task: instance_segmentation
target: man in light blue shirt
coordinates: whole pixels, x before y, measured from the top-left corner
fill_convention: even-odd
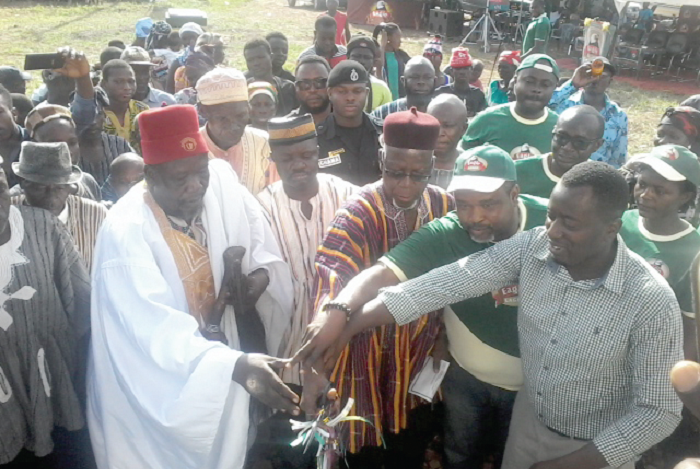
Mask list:
[[[548,106],[559,114],[571,107],[583,104],[591,105],[601,113],[605,120],[604,144],[591,156],[591,160],[602,161],[611,165],[616,168],[620,167],[626,162],[628,141],[628,119],[627,115],[620,106],[609,98],[606,92],[617,70],[605,57],[599,57],[604,63],[604,69],[602,75],[595,77],[591,74],[591,64],[587,63],[576,69],[572,78],[555,90]]]

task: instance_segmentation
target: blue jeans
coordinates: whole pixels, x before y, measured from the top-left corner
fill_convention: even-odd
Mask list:
[[[494,457],[494,468],[500,468],[504,448],[508,433],[516,392],[508,391],[481,381],[455,363],[453,359],[442,383],[443,400],[445,405],[445,439],[446,469],[469,469],[480,468],[490,455]]]

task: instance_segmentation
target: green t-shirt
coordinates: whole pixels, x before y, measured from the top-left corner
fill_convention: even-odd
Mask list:
[[[652,234],[643,227],[638,210],[629,210],[623,215],[620,235],[630,250],[641,256],[665,278],[675,293],[681,309],[687,315],[692,316],[693,311],[692,302],[690,270],[693,260],[700,251],[700,234],[689,223],[687,229],[674,235],[664,236]]]
[[[387,52],[385,55],[386,60],[387,78],[387,83],[390,89],[394,101],[400,98],[399,93],[399,66],[394,52]]]
[[[544,14],[539,17],[531,21],[526,31],[522,45],[522,53],[524,54],[532,48],[535,44],[535,40],[541,40],[545,41],[545,45],[541,53],[547,54],[547,46],[552,30],[550,21],[547,16]]]
[[[517,181],[522,194],[527,194],[548,199],[555,185],[559,182],[560,178],[552,174],[547,163],[548,154],[515,161],[515,165],[517,173]]]
[[[425,225],[400,244],[388,252],[380,261],[394,272],[402,281],[417,277],[432,270],[488,248],[492,243],[478,243],[472,240],[461,224],[455,211],[450,213]],[[501,356],[507,361],[520,357],[517,327],[518,285],[513,285],[483,296],[465,300],[450,307],[460,322],[481,342],[491,349],[501,352],[511,358]],[[459,347],[469,347],[457,327],[449,328],[446,309],[446,329],[451,353],[460,365],[478,378],[491,384],[508,388],[508,384],[502,385],[501,377],[494,377],[492,381],[481,376],[490,372],[480,373],[464,363],[473,360],[485,360],[484,356],[460,358],[464,351]],[[546,200],[528,196],[520,196],[521,230],[527,230],[544,224],[547,212]],[[479,363],[474,367],[478,368],[484,364]],[[504,376],[502,380],[508,380],[509,376]]]
[[[547,153],[551,151],[552,132],[559,116],[545,106],[545,113],[541,118],[532,120],[524,118],[514,113],[514,103],[508,103],[493,107],[481,112],[472,120],[462,141],[462,148],[466,150],[475,147],[487,144],[491,144],[499,147],[509,153],[514,160],[522,159]]]

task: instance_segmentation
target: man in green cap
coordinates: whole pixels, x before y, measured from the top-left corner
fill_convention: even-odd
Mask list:
[[[555,60],[545,54],[534,54],[527,57],[516,70],[514,81],[515,102],[492,107],[478,114],[470,124],[462,142],[463,149],[473,148],[488,143],[498,146],[507,152],[516,160],[548,153],[551,149],[551,134],[559,116],[547,107],[559,79],[559,70]]]
[[[532,18],[531,22],[529,23],[522,42],[522,57],[523,59],[532,54],[547,53],[547,46],[552,30],[551,24],[545,10],[545,0],[534,0],[530,7]]]
[[[519,160],[515,162],[518,183],[522,193],[545,198],[549,198],[552,191],[563,175],[574,166],[589,159],[594,152],[602,145],[605,125],[605,120],[593,107],[586,105],[579,105],[567,109],[561,114],[552,134],[552,152],[544,155]]]
[[[649,154],[635,160],[638,165],[634,196],[638,209],[627,211],[623,216],[620,234],[629,248],[647,260],[668,282],[674,291],[683,313],[685,341],[685,357],[689,360],[698,360],[695,344],[695,323],[692,304],[690,270],[693,260],[700,250],[700,234],[686,221],[679,217],[694,203],[700,180],[700,163],[696,155],[686,148],[675,145],[664,145],[653,148]]]
[[[523,382],[517,332],[518,284],[446,307],[444,311],[445,330],[441,335],[448,343],[449,354],[435,352],[446,348],[435,345],[433,366],[439,370],[441,357],[451,362],[442,385],[443,398],[446,406],[445,427],[445,445],[448,467],[481,467],[489,455],[496,455],[495,467],[500,467],[500,461],[507,436],[514,399]],[[376,297],[380,288],[397,284],[485,249],[494,243],[509,238],[518,232],[543,225],[547,215],[546,201],[535,197],[520,195],[514,162],[506,152],[494,146],[482,146],[467,151],[456,160],[454,176],[448,189],[455,198],[456,210],[424,226],[386,254],[372,267],[360,273],[346,288],[344,294],[352,311],[359,311],[363,305]]]

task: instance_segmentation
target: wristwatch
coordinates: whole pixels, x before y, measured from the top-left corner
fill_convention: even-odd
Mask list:
[[[207,324],[205,328],[206,332],[211,333],[220,333],[221,331],[220,327],[218,325],[212,324]]]
[[[322,307],[322,311],[326,312],[330,310],[336,310],[345,313],[347,321],[349,320],[351,315],[352,315],[352,311],[350,307],[346,303],[334,302],[328,302]]]

